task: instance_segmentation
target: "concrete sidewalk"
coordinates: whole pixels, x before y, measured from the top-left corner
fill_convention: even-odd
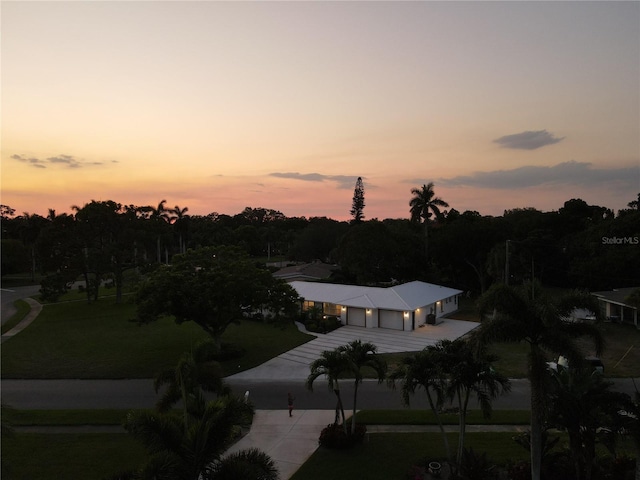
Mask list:
[[[281,480],[288,480],[315,451],[318,446],[318,440],[322,429],[334,421],[335,410],[293,410],[293,416],[289,417],[288,410],[284,408],[280,410],[260,410],[256,411],[249,433],[228,450],[227,454],[250,448],[257,448],[266,453],[274,460],[279,471]]]
[[[256,410],[249,433],[240,440],[228,450],[227,454],[250,448],[257,448],[266,453],[274,460],[279,471],[281,480],[288,480],[307,460],[318,448],[318,440],[322,429],[334,421],[335,410],[294,410],[293,416],[289,418],[287,408],[280,410]],[[394,432],[401,433],[432,432],[439,432],[438,425],[372,425],[366,427],[369,434]],[[467,425],[467,432],[525,432],[530,428],[526,425]],[[457,432],[459,427],[455,425],[445,425],[445,432]]]

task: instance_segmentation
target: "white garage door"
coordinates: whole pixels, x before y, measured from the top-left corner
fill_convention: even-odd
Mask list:
[[[380,328],[385,328],[397,330],[403,330],[403,312],[395,311],[383,310],[379,310],[379,324]]]
[[[365,310],[361,308],[355,308],[349,307],[347,314],[347,325],[360,326],[365,327],[366,325]]]

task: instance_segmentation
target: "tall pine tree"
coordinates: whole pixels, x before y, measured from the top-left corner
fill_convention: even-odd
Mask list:
[[[364,218],[363,210],[365,205],[364,196],[364,188],[362,178],[358,177],[355,187],[354,191],[352,207],[350,213],[353,218],[352,223],[355,224],[362,222]]]

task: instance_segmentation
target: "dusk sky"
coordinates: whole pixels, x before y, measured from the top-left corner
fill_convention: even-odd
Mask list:
[[[67,212],[92,200],[113,200],[124,204],[153,205],[166,198],[168,207],[188,207],[191,215],[215,212],[234,215],[248,206],[276,209],[288,216],[322,216],[348,220],[356,178],[363,177],[365,192],[364,218],[409,218],[410,189],[432,181],[437,195],[459,211],[475,210],[484,215],[501,215],[505,209],[533,207],[546,211],[559,209],[567,199],[577,198],[618,211],[640,193],[640,2],[163,2],[1,2],[2,202],[20,213]]]

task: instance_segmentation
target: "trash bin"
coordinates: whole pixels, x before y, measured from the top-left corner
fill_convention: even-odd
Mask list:
[[[426,323],[431,325],[435,325],[436,323],[436,318],[435,314],[428,314],[427,317]]]

